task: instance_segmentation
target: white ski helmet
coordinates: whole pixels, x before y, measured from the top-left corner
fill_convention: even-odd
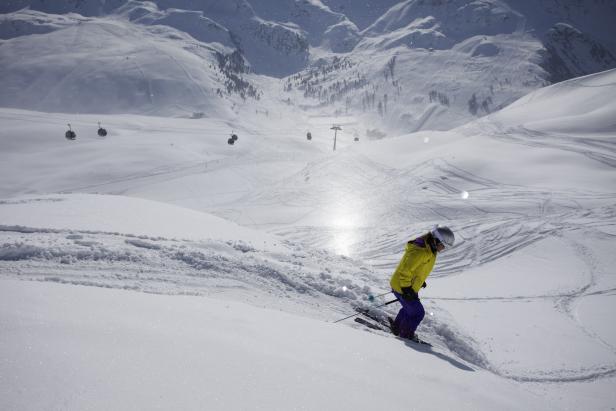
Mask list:
[[[450,228],[446,227],[439,227],[438,225],[433,228],[431,232],[434,237],[444,245],[447,247],[453,247],[455,240],[454,234]]]

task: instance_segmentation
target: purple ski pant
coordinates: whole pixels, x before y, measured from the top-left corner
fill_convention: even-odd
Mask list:
[[[394,294],[402,306],[394,321],[395,327],[400,330],[399,337],[408,338],[413,336],[418,326],[425,316],[425,310],[419,299],[412,301],[405,300],[402,295],[394,291]]]

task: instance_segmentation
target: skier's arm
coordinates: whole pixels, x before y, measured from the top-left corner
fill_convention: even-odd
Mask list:
[[[411,286],[417,292],[424,287],[425,282],[427,278],[433,269],[435,260],[431,259],[431,260],[426,261],[418,266],[415,271]]]
[[[413,287],[413,283],[417,275],[418,268],[423,264],[423,259],[420,250],[412,246],[410,246],[407,250],[400,268],[399,281],[401,289],[408,287]]]

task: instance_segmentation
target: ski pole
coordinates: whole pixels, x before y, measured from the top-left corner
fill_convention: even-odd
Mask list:
[[[360,312],[353,314],[338,320],[334,321],[334,323],[337,323],[347,319],[361,314]],[[377,308],[385,306],[399,301],[397,299],[393,299],[395,300],[392,300],[383,304],[376,306],[373,308]]]
[[[376,298],[384,296],[388,294],[390,294],[393,292],[391,291],[388,292],[374,296],[370,295],[369,298],[370,301],[374,300]]]

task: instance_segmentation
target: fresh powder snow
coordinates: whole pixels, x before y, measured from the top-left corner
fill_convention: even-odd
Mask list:
[[[616,254],[616,44],[609,32],[616,10],[608,1],[391,1],[301,0],[167,1],[68,1],[14,0],[0,6],[0,410],[262,409],[529,410],[571,409],[612,410],[616,401],[616,329],[613,325]],[[419,345],[344,318],[364,309],[381,320],[398,312],[388,283],[408,241],[430,230],[437,223],[454,230],[457,244],[441,254],[420,296],[427,312],[417,334],[433,346]],[[76,138],[64,137],[69,125]]]

